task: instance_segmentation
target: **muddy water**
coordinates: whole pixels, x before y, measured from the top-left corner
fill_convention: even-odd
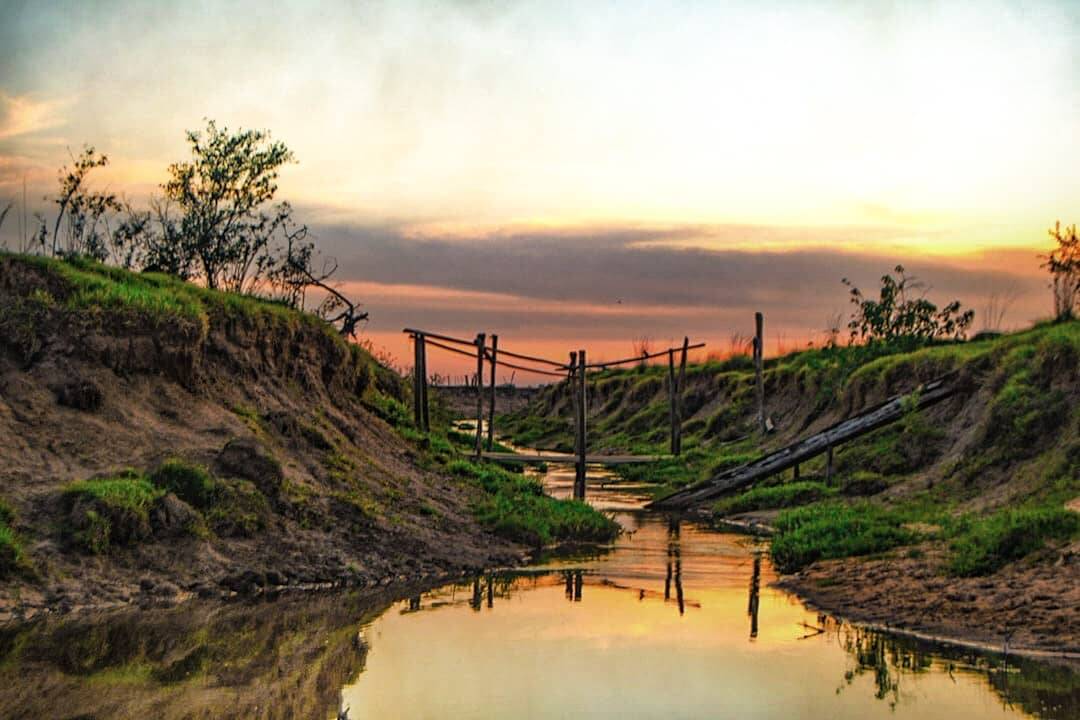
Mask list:
[[[862,631],[806,609],[796,598],[769,587],[775,576],[760,543],[743,536],[716,532],[641,511],[640,488],[610,484],[611,477],[596,472],[590,476],[589,501],[613,513],[626,531],[610,549],[584,557],[553,559],[522,572],[493,574],[403,600],[361,629],[369,648],[364,671],[342,691],[342,708],[349,718],[669,717],[796,718],[961,718],[1080,717],[1079,681],[1074,671],[958,653]],[[558,496],[569,495],[573,471],[563,469],[543,477],[549,493]]]

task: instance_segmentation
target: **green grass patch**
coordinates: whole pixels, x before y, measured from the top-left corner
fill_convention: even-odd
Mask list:
[[[983,517],[966,517],[961,519],[951,544],[953,557],[949,565],[950,572],[959,576],[973,576],[990,574],[1011,562],[1022,558],[1042,548],[1050,540],[1067,541],[1080,535],[1080,514],[1061,508],[1045,508],[1006,509]]]
[[[818,560],[880,553],[917,540],[919,536],[902,526],[906,519],[902,514],[865,502],[850,504],[831,501],[785,511],[780,514],[775,524],[777,533],[772,539],[770,551],[774,563],[781,572],[794,572]]]
[[[204,467],[190,463],[178,458],[169,458],[150,474],[149,479],[152,484],[165,491],[173,493],[182,500],[197,508],[207,508],[215,501],[217,493],[216,483]]]
[[[76,545],[91,553],[100,554],[115,546],[129,545],[151,536],[149,513],[152,505],[166,492],[141,475],[130,471],[113,477],[77,481],[70,484],[63,492],[68,505],[69,535]]]
[[[837,490],[819,482],[807,481],[798,481],[767,487],[757,487],[732,497],[723,499],[713,505],[714,513],[722,515],[758,510],[793,507],[807,504],[829,498],[836,494]]]
[[[483,492],[474,503],[474,513],[483,527],[493,533],[511,540],[538,547],[555,543],[573,541],[596,542],[611,541],[618,533],[618,526],[614,521],[585,503],[579,501],[557,500],[545,494],[540,483],[532,479],[490,464],[479,464],[460,459],[448,463],[447,468],[453,475],[476,484]]]
[[[0,499],[0,577],[5,577],[26,564],[26,559],[20,538],[11,526],[15,519],[15,511],[7,501]]]

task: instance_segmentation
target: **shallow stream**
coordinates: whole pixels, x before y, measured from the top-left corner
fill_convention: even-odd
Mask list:
[[[960,718],[1079,717],[1076,673],[929,646],[860,629],[807,609],[796,597],[769,586],[775,577],[762,542],[643,511],[644,493],[598,470],[590,473],[588,499],[598,508],[611,511],[626,530],[613,546],[590,556],[553,559],[519,572],[493,574],[435,590],[396,604],[361,630],[370,647],[365,670],[342,692],[342,707],[349,718],[669,717],[794,718]],[[542,478],[550,495],[569,496],[574,470],[555,466]]]

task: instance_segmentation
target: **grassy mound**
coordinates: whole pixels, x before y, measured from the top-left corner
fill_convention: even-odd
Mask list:
[[[74,543],[89,552],[99,554],[107,551],[110,547],[131,545],[152,535],[149,516],[151,507],[165,493],[144,477],[132,471],[113,477],[75,481],[63,491],[69,507],[70,533]]]

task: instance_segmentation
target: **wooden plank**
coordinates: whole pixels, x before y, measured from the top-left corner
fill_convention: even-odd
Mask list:
[[[524,463],[539,463],[576,464],[580,458],[575,454],[563,453],[538,453],[534,454],[505,452],[485,452],[481,456],[485,459],[501,462]],[[586,455],[585,459],[586,465],[612,465],[653,463],[665,460],[672,459],[672,455]]]
[[[421,350],[420,346],[422,335],[413,335],[414,353],[413,378],[414,420],[414,424],[417,428],[422,429],[422,410],[421,405],[423,397],[420,385],[421,374],[423,371],[421,367],[420,356]]]
[[[651,353],[644,353],[640,355],[615,361],[610,361],[600,362],[589,365],[589,369],[604,369],[610,367],[631,363],[637,363],[667,354],[670,350],[663,350]],[[703,342],[688,346],[689,350],[704,348],[707,344]]]
[[[579,441],[577,445],[578,455],[576,466],[574,495],[575,499],[584,500],[586,489],[586,463],[587,441],[586,423],[587,419],[587,370],[586,353],[585,349],[579,349],[578,354],[579,373],[578,378],[578,421],[577,425],[579,437]]]
[[[477,370],[476,375],[476,421],[475,454],[479,457],[482,451],[483,387],[484,354],[485,346],[485,333],[480,332],[476,337],[475,343],[476,347]]]
[[[491,345],[490,360],[491,364],[490,377],[490,389],[488,415],[487,438],[487,449],[492,451],[494,440],[494,422],[496,398],[497,381],[496,374],[497,366],[498,338],[498,334],[492,334],[491,339]]]
[[[902,418],[910,405],[920,410],[951,396],[957,391],[950,375],[923,385],[912,394],[896,396],[870,409],[835,424],[821,431],[745,465],[722,472],[712,478],[651,503],[647,507],[655,509],[675,509],[686,508],[748,485],[758,480],[778,473],[828,451],[834,446],[861,436]]]
[[[669,405],[669,448],[672,455],[676,455],[677,440],[676,436],[677,432],[676,402],[677,392],[675,369],[674,353],[674,349],[669,349],[667,354],[668,356],[668,383]]]
[[[421,415],[422,429],[425,433],[430,431],[430,419],[428,389],[428,375],[426,363],[426,339],[422,335],[417,338],[420,345],[420,351],[419,355],[421,371],[420,376],[421,404]]]
[[[767,432],[765,416],[764,399],[763,358],[763,316],[762,312],[755,312],[755,321],[754,359],[755,375],[755,386],[758,424],[760,432],[764,436]]]
[[[675,456],[681,455],[681,439],[682,425],[684,418],[684,401],[685,391],[686,369],[688,357],[689,345],[688,337],[684,337],[681,355],[677,386],[676,409],[676,441],[674,451]]]

